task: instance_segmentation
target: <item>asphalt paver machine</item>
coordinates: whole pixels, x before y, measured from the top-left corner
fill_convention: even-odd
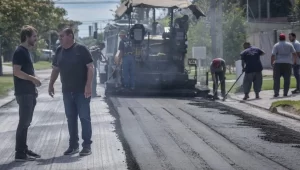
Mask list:
[[[205,16],[197,6],[192,4],[187,0],[126,0],[116,11],[116,15],[120,17],[127,15],[126,21],[121,20],[113,24],[109,24],[105,27],[104,36],[106,44],[106,55],[109,59],[107,67],[107,79],[105,85],[105,91],[106,95],[156,95],[195,96],[208,95],[209,89],[202,90],[196,87],[197,81],[197,60],[192,58],[186,60],[187,46],[188,17],[187,15],[174,21],[174,10],[190,10],[198,20],[201,16]],[[124,30],[128,32],[128,37],[132,44],[136,64],[135,75],[135,90],[132,91],[122,88],[122,65],[115,65],[114,59],[117,52],[120,39],[118,36],[119,30]],[[152,24],[147,24],[140,23],[132,19],[132,14],[135,8],[151,8],[153,12]],[[169,25],[168,29],[159,29],[155,20],[155,9],[162,8],[168,9]],[[194,69],[192,76],[191,74]]]

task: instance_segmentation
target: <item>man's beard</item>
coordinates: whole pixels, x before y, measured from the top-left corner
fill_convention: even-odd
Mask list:
[[[29,41],[28,44],[33,47],[34,47],[35,43],[35,41],[31,41],[33,42]]]

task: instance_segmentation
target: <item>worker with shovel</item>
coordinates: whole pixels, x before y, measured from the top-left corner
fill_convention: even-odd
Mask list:
[[[260,98],[259,93],[261,90],[263,80],[262,76],[262,72],[263,68],[261,63],[260,56],[266,54],[261,49],[251,46],[250,42],[244,42],[243,46],[245,50],[240,54],[241,56],[243,72],[245,72],[243,83],[244,92],[245,96],[244,96],[243,100],[247,100],[249,97],[249,93],[253,82],[253,86],[255,94],[257,99]]]
[[[221,92],[223,99],[225,96],[225,82],[226,76],[225,78],[226,69],[226,65],[225,60],[224,60],[221,58],[214,58],[210,65],[211,76],[212,74],[213,85],[214,99],[219,99],[218,94],[218,89],[219,85],[218,84],[220,80],[221,88]]]

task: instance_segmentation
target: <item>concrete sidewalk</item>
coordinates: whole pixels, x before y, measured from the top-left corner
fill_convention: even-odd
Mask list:
[[[128,148],[122,142],[123,138],[119,136],[120,129],[116,127],[118,123],[117,119],[111,114],[110,106],[106,102],[104,98],[99,97],[91,99],[91,104],[92,138],[92,155],[81,157],[77,154],[64,157],[63,153],[68,147],[69,137],[66,117],[64,111],[63,99],[61,91],[61,84],[59,78],[55,85],[55,95],[52,99],[48,94],[48,86],[49,80],[44,81],[42,86],[38,88],[39,95],[32,122],[28,134],[28,142],[29,148],[38,153],[43,157],[35,161],[25,162],[14,162],[15,135],[19,119],[18,112],[18,106],[15,100],[0,108],[0,137],[1,141],[0,150],[0,169],[28,169],[32,170],[36,169],[41,170],[75,169],[79,170],[92,169],[123,170],[128,169],[127,160],[133,162],[130,158],[126,157]],[[103,95],[104,88],[99,85],[98,88],[99,94]],[[80,144],[82,143],[81,134],[81,126],[79,125],[78,133],[79,131]],[[49,73],[44,72],[49,78]],[[39,76],[44,76],[41,72]]]
[[[251,97],[247,100],[243,100],[244,94],[242,93],[237,93],[233,94],[233,93],[230,94],[230,98],[231,98],[250,105],[256,107],[266,110],[270,111],[270,108],[273,102],[283,100],[300,100],[300,94],[291,94],[291,92],[288,93],[290,94],[286,97],[283,97],[282,92],[283,94],[283,90],[281,88],[280,92],[280,96],[276,98],[274,98],[274,94],[273,90],[263,91],[260,92],[260,99],[255,99],[255,95],[254,92],[252,92],[248,95]],[[284,116],[300,120],[300,116],[290,113],[283,111],[285,110],[279,109],[276,112]],[[294,90],[295,89],[290,89],[290,91]]]

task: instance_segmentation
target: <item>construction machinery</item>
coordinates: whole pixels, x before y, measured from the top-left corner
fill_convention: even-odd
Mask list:
[[[201,16],[205,16],[197,6],[192,4],[187,0],[126,0],[116,11],[116,16],[121,17],[126,16],[126,20],[121,20],[117,21],[113,24],[108,24],[105,28],[104,35],[104,39],[106,43],[106,55],[108,59],[107,70],[107,79],[105,83],[105,91],[106,95],[111,95],[115,94],[120,95],[124,94],[135,95],[164,95],[187,96],[197,96],[206,95],[210,92],[208,88],[202,89],[196,86],[197,82],[197,60],[193,58],[186,59],[187,47],[188,14],[181,18],[177,18],[174,22],[174,14],[175,10],[185,10],[189,9],[198,20]],[[120,41],[118,34],[120,30],[126,30],[131,41],[134,50],[133,54],[135,58],[136,64],[135,74],[136,78],[135,82],[136,88],[133,92],[122,88],[122,65],[116,65],[114,61],[115,56],[118,50],[118,46]],[[136,8],[152,9],[153,15],[151,24],[144,23],[140,23],[136,20],[132,19],[132,14]],[[155,16],[155,11],[159,8],[163,8],[168,9],[169,24],[167,28],[158,27]]]

